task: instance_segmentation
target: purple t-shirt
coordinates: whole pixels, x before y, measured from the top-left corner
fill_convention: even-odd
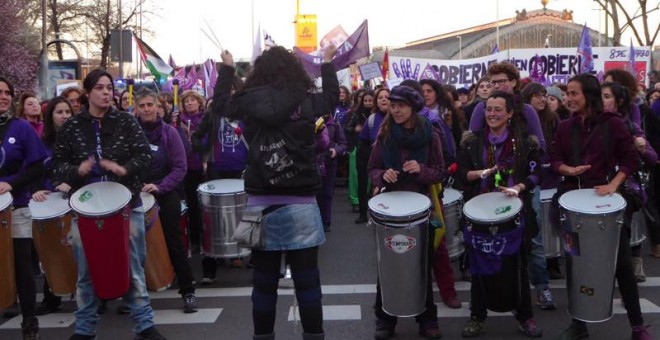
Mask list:
[[[28,166],[36,162],[43,162],[47,157],[46,150],[34,129],[29,123],[21,119],[12,119],[8,124],[10,124],[7,130],[0,146],[0,168],[3,174],[0,178],[0,182],[11,182],[17,179],[20,173]],[[13,202],[13,207],[26,207],[30,199],[30,192],[27,186],[16,191],[12,190]]]
[[[539,139],[539,143],[544,152],[546,149],[546,144],[538,115],[532,106],[528,104],[523,104],[523,114],[527,124],[529,135],[535,136]],[[472,132],[481,131],[484,129],[485,123],[485,102],[480,102],[475,108],[470,119],[469,128]]]

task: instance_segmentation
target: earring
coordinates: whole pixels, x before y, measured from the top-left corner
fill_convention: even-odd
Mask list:
[[[509,118],[508,121],[507,125],[509,125],[510,127],[511,123],[511,118]]]

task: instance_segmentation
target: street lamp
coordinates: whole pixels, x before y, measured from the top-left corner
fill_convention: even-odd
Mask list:
[[[459,38],[459,60],[462,60],[462,38],[459,34],[457,37],[458,40]]]

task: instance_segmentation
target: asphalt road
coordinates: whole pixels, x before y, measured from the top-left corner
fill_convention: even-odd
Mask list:
[[[373,339],[375,318],[373,312],[376,276],[376,255],[373,229],[365,224],[357,225],[353,223],[356,216],[346,199],[346,189],[339,187],[336,192],[331,233],[327,233],[327,242],[320,250],[321,281],[323,286],[324,326],[328,339]],[[218,278],[214,285],[197,288],[199,312],[194,314],[183,314],[180,310],[182,304],[175,287],[152,295],[152,305],[156,311],[156,322],[161,333],[174,340],[205,339],[252,339],[251,309],[251,268],[230,268],[225,265],[218,269]],[[645,321],[652,326],[651,330],[660,338],[660,259],[653,259],[645,250],[644,261],[648,281],[639,286]],[[567,311],[567,294],[564,280],[554,280],[551,286],[558,307],[557,311],[543,311],[535,307],[534,311],[538,324],[544,331],[544,339],[555,339],[571,321]],[[455,283],[463,308],[456,310],[447,309],[441,302],[438,306],[439,322],[444,339],[461,339],[460,333],[469,315],[469,283],[459,281]],[[67,339],[73,332],[75,301],[66,301],[62,312],[40,317],[42,339]],[[115,310],[121,301],[111,301],[109,311],[100,318],[97,340],[117,340],[134,338],[131,321],[127,316],[115,314]],[[280,289],[276,329],[277,339],[302,339],[302,327],[293,318],[293,289]],[[630,339],[630,330],[625,313],[616,291],[614,306],[614,316],[607,322],[590,325],[591,339]],[[517,330],[517,323],[511,314],[490,313],[486,323],[486,332],[480,339],[525,339]],[[20,317],[0,320],[0,339],[21,339]],[[396,339],[419,339],[414,318],[401,318],[397,327]],[[201,255],[194,255],[193,270],[197,279],[201,280]],[[436,289],[435,300],[441,301]]]

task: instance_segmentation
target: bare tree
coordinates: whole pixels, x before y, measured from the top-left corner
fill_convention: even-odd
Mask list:
[[[606,11],[608,17],[612,18],[614,30],[613,35],[614,44],[621,44],[621,36],[628,28],[632,29],[633,34],[639,45],[648,46],[653,46],[657,37],[660,32],[660,25],[658,25],[660,17],[659,13],[657,12],[660,8],[660,0],[637,0],[633,1],[611,0],[593,0],[600,5],[600,7]]]

